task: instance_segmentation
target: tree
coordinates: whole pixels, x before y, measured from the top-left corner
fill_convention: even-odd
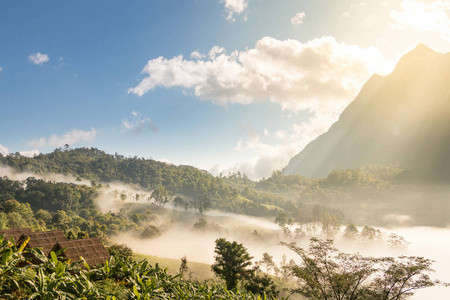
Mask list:
[[[393,233],[391,233],[388,238],[387,242],[389,246],[389,247],[397,249],[405,249],[408,247],[409,243],[409,242],[404,239],[403,237]]]
[[[287,225],[292,225],[294,220],[290,217],[288,217],[286,213],[283,211],[284,212],[280,212],[278,216],[276,217],[275,222],[277,224],[281,227],[285,227]]]
[[[153,198],[156,205],[160,205],[164,206],[168,201],[168,197],[167,196],[168,194],[163,185],[157,185],[153,191],[151,195],[151,198]]]
[[[339,232],[341,224],[339,217],[332,215],[329,214],[325,212],[322,212],[321,220],[322,224],[322,230],[328,237],[332,237],[333,236],[338,232]]]
[[[207,228],[208,224],[208,223],[204,218],[200,218],[193,226],[194,229],[197,230],[202,231],[200,230],[205,230]]]
[[[110,255],[124,260],[129,260],[132,258],[133,254],[133,252],[131,248],[130,248],[125,244],[115,244],[108,247],[107,250]]]
[[[432,272],[431,265],[434,261],[420,257],[410,257],[402,256],[397,259],[390,257],[382,258],[380,261],[380,270],[383,275],[375,278],[373,283],[374,291],[374,298],[382,300],[398,300],[403,299],[414,294],[415,290],[430,287],[440,283],[438,280],[431,280],[428,274]]]
[[[373,241],[381,239],[381,237],[382,235],[380,230],[369,226],[365,226],[362,230],[360,234],[360,237],[367,241]]]
[[[273,256],[270,256],[266,251],[263,255],[262,259],[256,263],[259,266],[264,266],[265,268],[266,273],[270,274],[272,270],[276,268],[276,265],[274,261],[273,260]]]
[[[157,237],[161,235],[160,231],[158,227],[154,225],[148,225],[141,234],[140,237],[141,239],[145,239]]]
[[[205,211],[209,209],[211,206],[211,202],[209,198],[204,194],[203,193],[200,197],[196,198],[194,202],[194,206],[199,212],[201,214]]]
[[[179,197],[181,196],[176,196],[173,201],[175,207],[180,207],[184,206],[184,202],[183,198]]]
[[[232,290],[236,289],[237,284],[239,280],[249,275],[252,271],[246,268],[252,264],[251,259],[254,257],[251,257],[244,246],[236,242],[237,241],[229,242],[224,238],[220,238],[215,241],[215,263],[211,267],[213,272],[219,277],[225,280],[227,289]]]
[[[284,267],[294,276],[298,278],[301,285],[294,291],[311,300],[337,299],[356,300],[362,299],[397,300],[403,299],[414,294],[415,290],[432,286],[439,282],[430,279],[428,273],[432,272],[431,265],[433,261],[419,257],[401,257],[397,259],[390,257],[377,258],[369,257],[364,257],[358,254],[349,254],[340,252],[334,247],[332,240],[320,240],[312,237],[308,251],[295,245],[295,243],[282,243],[299,255],[302,260],[301,265],[293,264]]]
[[[277,293],[276,286],[271,276],[260,271],[258,267],[253,269],[251,274],[246,279],[244,283],[244,288],[248,291],[258,295],[265,295],[267,299],[276,299]]]
[[[351,240],[355,240],[359,234],[358,228],[353,224],[348,224],[345,229],[344,234],[344,238]]]

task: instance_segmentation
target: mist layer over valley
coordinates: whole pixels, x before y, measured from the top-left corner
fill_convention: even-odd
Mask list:
[[[317,192],[321,198],[310,197],[307,205],[298,207],[293,211],[278,208],[264,217],[260,217],[221,211],[206,206],[199,210],[194,198],[180,193],[166,193],[162,202],[156,201],[155,189],[145,189],[137,185],[81,179],[77,176],[54,174],[42,174],[18,172],[10,167],[1,167],[1,175],[13,180],[24,182],[30,177],[49,182],[62,182],[70,185],[89,186],[96,191],[92,198],[96,207],[105,216],[115,214],[134,221],[135,225],[113,232],[111,222],[104,233],[110,243],[125,244],[135,252],[159,257],[179,259],[184,256],[190,261],[210,264],[214,262],[214,241],[221,237],[244,244],[253,259],[253,263],[262,259],[264,253],[271,255],[278,266],[286,264],[292,259],[298,263],[299,257],[279,242],[295,242],[301,247],[308,247],[309,237],[333,238],[338,249],[350,253],[358,252],[363,255],[379,257],[407,255],[422,256],[434,260],[435,277],[447,282],[450,275],[447,268],[450,259],[446,252],[446,238],[450,232],[447,226],[449,220],[445,216],[435,222],[443,227],[416,227],[417,223],[432,225],[431,218],[420,216],[426,212],[418,195],[433,195],[433,199],[443,202],[447,193],[445,186],[431,186],[421,189],[397,183],[390,183],[389,188],[381,189],[385,202],[378,201],[383,197],[364,196],[375,188],[385,187],[377,180],[368,185],[374,178],[359,170],[336,171],[322,180],[310,182],[303,178],[276,173],[264,182],[252,182],[238,175],[231,175],[221,179],[236,187],[241,194],[249,197],[258,190],[258,183],[270,186],[260,194],[267,198],[269,193],[288,198],[295,192]],[[434,287],[417,293],[412,299],[427,299],[441,295],[446,291],[444,287]],[[351,238],[346,237],[348,224],[355,224],[358,232]],[[286,188],[282,181],[301,182],[301,189]],[[405,238],[398,244],[390,240],[391,233]],[[324,191],[334,195],[330,202],[322,200]],[[387,174],[402,174],[395,167],[389,167]],[[345,179],[343,184],[336,183],[336,174]],[[415,207],[404,205],[415,201],[419,204]],[[395,195],[399,196],[396,205],[391,205]],[[186,200],[179,203],[174,199],[178,197]],[[86,228],[92,236],[97,233]],[[313,185],[308,189],[304,188],[307,183]],[[253,193],[247,188],[253,184]],[[239,189],[245,182],[246,188]],[[430,211],[431,216],[439,215]],[[349,182],[348,178],[353,178],[353,183]],[[364,184],[361,189],[361,177]]]

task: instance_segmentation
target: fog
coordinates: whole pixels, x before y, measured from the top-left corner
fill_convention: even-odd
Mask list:
[[[261,260],[263,252],[268,252],[279,266],[283,256],[300,263],[294,252],[279,244],[283,242],[296,241],[299,246],[308,248],[310,236],[304,237],[295,236],[294,226],[290,227],[292,233],[287,234],[276,225],[273,219],[262,218],[215,211],[208,211],[201,214],[194,210],[186,210],[174,207],[169,203],[164,207],[151,204],[149,198],[152,191],[142,189],[137,186],[116,182],[106,184],[102,183],[98,195],[95,200],[98,207],[102,212],[115,211],[125,208],[130,211],[152,210],[157,216],[155,223],[160,229],[162,233],[159,237],[148,239],[140,239],[127,232],[117,236],[113,237],[114,242],[127,244],[134,252],[167,258],[179,259],[185,255],[189,261],[212,264],[214,260],[214,254],[215,240],[221,237],[241,243],[247,248],[254,261]],[[435,261],[432,267],[436,272],[431,276],[444,282],[450,282],[450,255],[448,251],[450,247],[450,227],[414,227],[416,216],[412,216],[412,210],[416,212],[417,208],[406,207],[407,214],[398,213],[394,208],[392,212],[383,215],[379,212],[373,212],[372,216],[380,214],[381,223],[396,224],[397,227],[376,227],[383,232],[384,240],[391,232],[403,237],[410,243],[408,247],[400,250],[388,248],[386,242],[350,242],[342,237],[344,228],[335,236],[335,246],[341,251],[351,253],[358,252],[363,255],[379,257],[384,256],[422,256]],[[77,180],[72,176],[56,174],[39,175],[32,173],[17,173],[8,167],[0,166],[0,176],[5,176],[13,180],[24,180],[29,177],[33,177],[50,181],[67,183],[91,185],[89,180]],[[418,291],[411,299],[417,300],[444,299],[450,292],[448,288],[439,286]],[[204,230],[194,230],[193,224],[203,217],[210,226]],[[442,190],[433,194],[438,197],[431,203],[439,203],[444,206]],[[371,207],[363,207],[366,215],[362,216],[368,221]],[[407,194],[401,198],[401,203],[406,205]],[[411,203],[416,203],[418,199],[413,199]],[[441,211],[440,215],[446,214],[446,211]],[[423,213],[429,214],[428,210]]]
[[[210,264],[214,263],[214,242],[217,238],[224,237],[231,241],[236,241],[243,244],[255,261],[261,260],[263,252],[269,252],[279,267],[283,256],[286,255],[287,260],[293,259],[297,263],[301,262],[295,253],[280,244],[281,241],[289,242],[296,241],[299,246],[307,248],[309,244],[309,237],[295,238],[293,233],[287,236],[278,226],[272,226],[271,220],[216,212],[209,212],[203,216],[208,222],[212,222],[224,229],[219,232],[213,231],[193,231],[193,224],[200,215],[190,212],[190,218],[184,218],[183,222],[175,223],[159,237],[150,239],[131,238],[127,233],[113,238],[117,242],[126,244],[136,252],[160,257],[178,259],[186,255],[188,260]],[[400,249],[390,248],[385,241],[375,242],[348,241],[342,237],[344,227],[335,237],[335,246],[342,252],[354,253],[358,252],[365,256],[384,257],[388,256],[397,257],[402,255],[411,256],[421,256],[436,261],[431,267],[436,271],[431,277],[446,282],[450,282],[450,256],[447,251],[450,247],[450,228],[422,227],[400,227],[398,228],[377,228],[382,231],[384,240],[392,233],[402,236],[409,242],[409,247]],[[411,299],[419,300],[442,299],[449,293],[448,288],[438,286],[418,291]],[[257,229],[258,235],[252,234]]]
[[[31,172],[18,172],[11,168],[0,164],[0,177],[7,176],[11,180],[20,180],[18,181],[24,180],[30,177],[34,177],[38,179],[42,179],[47,181],[60,182],[78,184],[91,185],[90,181],[83,179],[77,179],[73,176],[69,175],[55,174],[54,173],[50,174],[38,174]]]
[[[147,190],[141,189],[138,185],[126,184],[119,182],[106,183],[100,182],[101,188],[98,189],[98,196],[94,199],[97,207],[102,213],[119,211],[125,203],[147,202],[148,197],[152,194],[152,190]],[[30,177],[49,181],[91,186],[91,181],[84,179],[76,178],[70,175],[57,174],[53,173],[49,174],[38,174],[31,172],[18,172],[7,166],[0,165],[0,177],[6,176],[11,180],[23,181]],[[120,197],[121,193],[127,197],[123,201]],[[142,200],[136,201],[136,195]]]
[[[124,234],[113,238],[119,243],[124,243],[131,247],[134,252],[169,258],[178,259],[185,255],[190,261],[203,262],[203,263],[212,264],[214,260],[214,241],[218,238],[224,237],[228,240],[243,243],[250,253],[256,260],[260,260],[264,252],[270,253],[276,261],[280,260],[283,254],[289,255],[291,259],[294,257],[287,248],[279,245],[279,242],[285,240],[283,232],[279,228],[273,221],[266,219],[213,211],[209,211],[202,215],[194,212],[180,212],[179,220],[172,220],[171,226],[157,238],[148,239],[130,238],[130,234]],[[208,223],[212,223],[219,226],[219,230],[195,230],[193,225],[200,218],[204,218]]]

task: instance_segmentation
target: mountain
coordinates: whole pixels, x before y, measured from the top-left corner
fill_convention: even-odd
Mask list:
[[[374,164],[390,165],[394,163],[412,174],[434,178],[450,179],[450,53],[444,54],[435,52],[420,43],[416,48],[402,57],[391,74],[385,77],[373,75],[363,87],[354,101],[344,110],[339,119],[328,131],[311,142],[298,154],[292,158],[284,170],[284,174],[298,174],[309,177],[323,177],[336,168],[348,169]]]

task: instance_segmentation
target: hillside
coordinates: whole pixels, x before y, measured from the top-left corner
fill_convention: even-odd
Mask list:
[[[450,160],[448,154],[450,150],[450,70],[450,53],[445,54],[437,53],[423,45],[418,45],[415,49],[402,57],[392,73],[385,77],[374,75],[364,86],[357,97],[344,111],[337,122],[325,133],[306,146],[304,150],[294,157],[284,169],[284,174],[298,174],[309,177],[322,177],[339,168],[344,169],[363,167],[371,164],[388,165],[397,164],[411,176],[432,179],[450,179]]]
[[[228,184],[221,178],[213,176],[209,173],[191,166],[182,165],[178,166],[154,160],[135,157],[125,157],[117,154],[112,155],[95,148],[63,149],[59,148],[48,154],[43,154],[33,157],[26,157],[19,154],[0,155],[0,163],[20,172],[31,172],[37,174],[61,174],[75,176],[77,180],[86,179],[90,180],[92,186],[102,183],[120,182],[130,184],[137,185],[151,193],[156,190],[156,194],[152,194],[153,200],[173,200],[177,195],[180,199],[178,205],[189,205],[193,208],[203,210],[212,208],[232,212],[256,215],[276,215],[278,210],[284,209],[278,205],[290,208],[289,204],[285,202],[275,203],[271,200],[270,205],[275,204],[275,207],[269,207],[263,202],[245,198],[239,195],[239,189]],[[277,198],[272,196],[276,202]]]

